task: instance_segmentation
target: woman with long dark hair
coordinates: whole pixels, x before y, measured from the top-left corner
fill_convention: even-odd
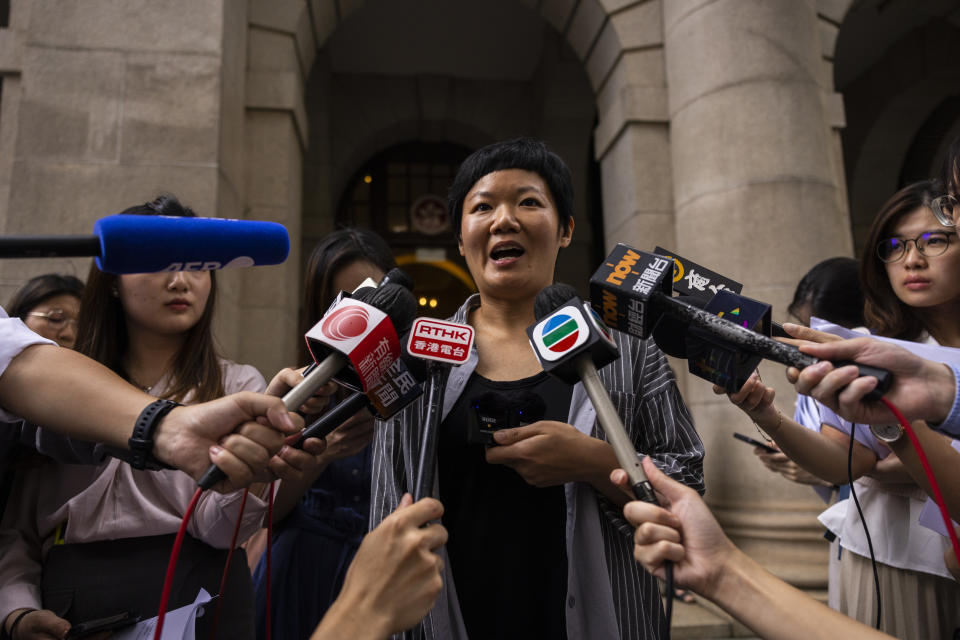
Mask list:
[[[277,494],[273,515],[276,528],[271,561],[271,612],[272,638],[303,638],[310,634],[339,593],[348,567],[367,531],[371,475],[369,445],[373,432],[373,417],[364,409],[326,437],[326,449],[316,459],[313,469],[294,480],[283,480]],[[342,290],[351,291],[368,277],[378,282],[396,264],[389,246],[374,232],[363,229],[342,229],[329,234],[313,250],[307,263],[300,333],[304,333],[320,320],[335,296]],[[261,558],[254,575],[257,593],[257,636],[265,638],[266,612],[266,561]],[[301,346],[301,361],[308,361],[310,357],[304,342]]]
[[[139,471],[112,457],[97,466],[64,465],[51,462],[23,476],[5,515],[0,550],[0,619],[7,624],[12,616],[17,618],[16,640],[63,636],[70,625],[129,611],[148,619],[157,613],[161,586],[174,535],[197,485],[178,470]],[[201,402],[242,390],[262,391],[266,383],[255,368],[221,359],[215,348],[211,328],[216,296],[216,282],[212,271],[119,275],[103,273],[93,265],[89,273],[78,324],[77,349],[105,365],[149,394],[182,403]],[[217,594],[235,523],[240,514],[242,491],[224,495],[208,492],[201,497],[184,544],[170,605],[172,609],[193,602],[200,588]],[[228,569],[217,638],[253,638],[252,583],[241,554]],[[258,529],[266,506],[259,496],[265,493],[266,485],[253,485],[244,513],[241,540]],[[126,214],[195,216],[173,197],[165,196],[144,205],[125,210]]]

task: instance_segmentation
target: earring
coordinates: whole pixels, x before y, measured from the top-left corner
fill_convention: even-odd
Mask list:
[[[110,293],[113,297],[118,298],[120,296],[118,287],[114,284],[110,289]]]

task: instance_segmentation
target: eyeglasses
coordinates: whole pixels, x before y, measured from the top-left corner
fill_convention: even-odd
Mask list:
[[[908,239],[893,237],[882,241],[877,245],[876,252],[879,258],[886,263],[897,262],[905,256],[908,244],[913,242],[919,253],[927,257],[933,257],[943,254],[947,249],[950,243],[952,234],[938,231],[924,233],[912,239]]]
[[[27,316],[39,317],[43,318],[52,327],[57,328],[61,328],[69,324],[77,325],[77,318],[70,316],[62,309],[52,309],[45,312],[29,312]]]
[[[955,211],[958,203],[957,199],[951,195],[944,195],[936,198],[931,201],[931,208],[940,223],[945,226],[952,227],[956,225]]]

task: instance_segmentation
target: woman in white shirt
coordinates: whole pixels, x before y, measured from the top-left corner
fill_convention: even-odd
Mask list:
[[[773,391],[754,376],[730,399],[753,418],[795,462],[816,475],[837,484],[846,482],[850,431],[854,432],[852,475],[872,539],[878,570],[882,602],[881,630],[902,638],[950,637],[960,625],[960,588],[944,567],[943,554],[949,544],[946,538],[916,523],[926,498],[894,454],[863,425],[852,426],[825,409],[821,413],[823,424],[820,434],[803,428],[781,414],[772,405]],[[960,247],[956,235],[941,227],[931,209],[931,200],[942,193],[935,182],[921,182],[900,190],[885,204],[874,221],[861,264],[867,326],[877,335],[960,348],[960,278]],[[877,607],[869,548],[858,512],[851,500],[832,507],[821,518],[846,551],[841,557],[839,610],[867,624],[876,623]]]

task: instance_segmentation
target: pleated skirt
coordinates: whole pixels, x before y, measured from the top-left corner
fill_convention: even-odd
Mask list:
[[[893,567],[877,562],[881,599],[881,611],[880,630],[903,640],[951,640],[960,627],[960,585],[954,580],[931,574]],[[877,617],[877,602],[875,582],[870,559],[844,549],[840,561],[837,610],[873,628]]]

